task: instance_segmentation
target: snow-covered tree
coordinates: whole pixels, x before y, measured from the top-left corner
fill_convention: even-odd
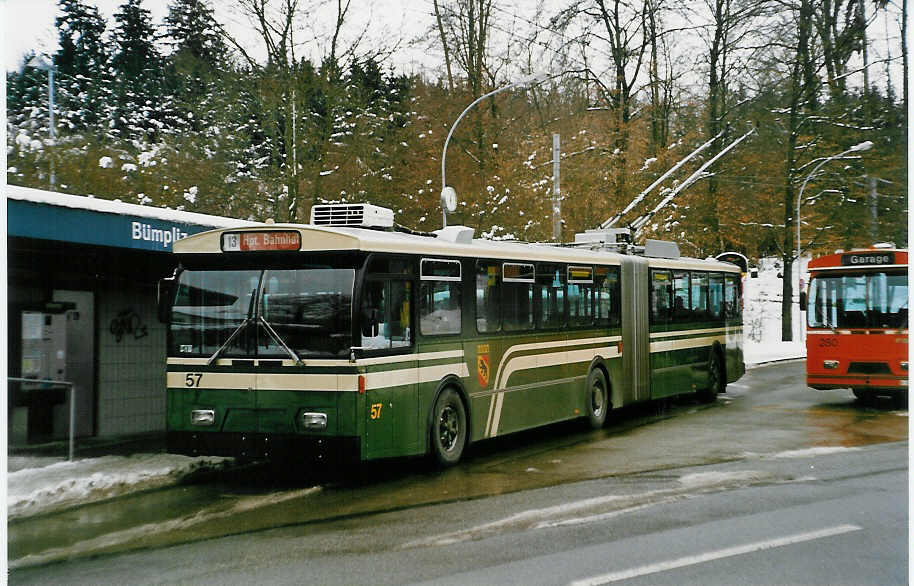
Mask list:
[[[140,5],[143,0],[127,0],[114,15],[113,41],[115,49],[111,63],[115,81],[114,90],[117,107],[110,115],[109,124],[122,133],[120,137],[140,140],[147,136],[152,137],[166,128],[165,122],[172,106],[162,90],[162,57],[155,43],[156,30],[151,20],[151,13]]]
[[[107,51],[104,40],[105,24],[96,7],[88,5],[80,0],[60,0],[60,12],[56,20],[60,47],[53,60],[57,69],[57,100],[60,110],[60,124],[64,131],[84,130],[97,123],[100,118],[102,86],[107,62]]]

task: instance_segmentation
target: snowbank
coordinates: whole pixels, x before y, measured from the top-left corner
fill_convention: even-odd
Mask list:
[[[180,479],[193,472],[205,469],[218,469],[231,464],[233,460],[229,458],[207,457],[190,457],[166,454],[140,454],[131,456],[109,456],[71,461],[52,461],[48,458],[23,458],[11,457],[8,462],[9,469],[21,468],[7,474],[7,494],[8,518],[25,517],[86,503],[98,501],[141,490],[157,488],[177,483]]]

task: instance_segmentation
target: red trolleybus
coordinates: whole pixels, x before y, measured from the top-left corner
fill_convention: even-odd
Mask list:
[[[908,378],[908,251],[880,247],[828,255],[812,260],[808,266],[810,274],[807,311],[807,385],[815,389],[851,388],[856,397],[862,400],[882,395],[892,396],[901,402],[907,398]]]

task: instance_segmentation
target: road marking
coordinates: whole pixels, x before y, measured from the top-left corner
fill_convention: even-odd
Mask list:
[[[760,551],[861,530],[861,526],[846,524],[810,532],[798,534],[732,547],[697,555],[685,557],[622,571],[615,572],[571,582],[569,586],[598,586],[632,578],[703,563],[719,559]]]
[[[729,383],[729,387],[741,389],[745,389],[747,390],[751,388],[750,386],[742,384],[734,383]]]

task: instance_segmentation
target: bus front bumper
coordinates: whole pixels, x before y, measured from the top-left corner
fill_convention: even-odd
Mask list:
[[[167,452],[191,456],[216,456],[233,457],[245,460],[289,460],[316,465],[347,465],[358,464],[360,457],[360,443],[358,437],[308,437],[300,435],[234,432],[167,431]]]
[[[908,378],[900,376],[864,376],[858,375],[816,375],[809,373],[807,377],[807,386],[817,390],[824,390],[850,388],[868,389],[899,392],[906,392],[908,388]]]

